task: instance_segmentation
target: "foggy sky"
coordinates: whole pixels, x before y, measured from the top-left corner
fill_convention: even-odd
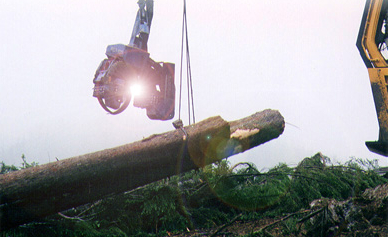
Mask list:
[[[279,110],[287,122],[284,134],[277,139],[228,160],[232,162],[243,161],[254,162],[259,168],[270,167],[280,162],[295,164],[303,158],[320,152],[336,161],[343,162],[351,157],[379,159],[380,165],[387,165],[387,159],[369,152],[363,142],[378,139],[378,125],[367,71],[355,45],[365,1],[357,0],[294,1],[278,0],[267,1],[233,0],[187,0],[187,6],[189,39],[196,117],[197,122],[217,114],[228,120],[236,120],[268,108]],[[145,111],[131,106],[119,116],[107,115],[92,96],[93,78],[96,68],[105,57],[106,45],[129,42],[137,9],[136,0],[103,0],[46,0],[28,1],[0,1],[0,76],[1,80],[0,107],[0,159],[7,164],[20,164],[23,153],[29,162],[36,161],[41,164],[133,142],[153,134],[165,132],[173,129],[171,122],[152,121],[147,118]],[[167,61],[176,63],[176,83],[179,75],[182,14],[182,0],[155,0],[154,14],[148,48],[152,58],[156,61]],[[187,125],[186,107],[183,107],[183,121]]]

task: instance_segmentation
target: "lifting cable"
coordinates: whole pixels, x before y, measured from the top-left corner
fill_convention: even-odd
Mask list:
[[[188,103],[188,111],[189,125],[191,125],[191,118],[193,119],[193,123],[195,123],[194,105],[193,92],[192,79],[191,72],[190,57],[189,50],[188,33],[187,26],[186,5],[186,0],[184,0],[183,18],[182,29],[182,36],[181,55],[180,76],[179,102],[179,120],[181,120],[181,112],[182,90],[182,82],[183,76],[182,77],[183,68],[183,63],[184,45],[185,43],[186,49],[185,47],[186,59],[186,75],[187,81]]]

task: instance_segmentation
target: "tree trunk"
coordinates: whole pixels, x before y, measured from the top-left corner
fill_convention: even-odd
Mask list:
[[[228,123],[218,116],[210,118],[196,124],[162,134],[153,135],[140,141],[113,148],[100,151],[6,174],[0,175],[0,231],[8,229],[49,215],[98,200],[110,194],[124,192],[159,180],[204,166],[241,152],[278,137],[284,131],[284,119],[278,111],[266,110],[243,119]]]

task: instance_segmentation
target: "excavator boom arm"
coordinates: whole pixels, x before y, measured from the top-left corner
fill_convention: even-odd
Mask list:
[[[388,33],[386,28],[388,20],[388,0],[367,0],[366,2],[364,11],[356,44],[362,58],[368,70],[375,106],[379,124],[379,136],[378,141],[374,141],[366,142],[366,145],[370,151],[377,153],[381,155],[388,156],[388,92],[387,88],[388,74],[388,66],[387,62],[388,56],[387,46],[388,40]]]

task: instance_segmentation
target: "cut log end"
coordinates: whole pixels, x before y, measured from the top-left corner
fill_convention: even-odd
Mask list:
[[[261,112],[258,112],[248,117],[238,120],[230,122],[230,126],[231,138],[228,145],[227,150],[230,152],[225,155],[229,156],[240,153],[264,143],[276,138],[280,136],[284,132],[285,122],[283,117],[279,111],[267,109]]]
[[[278,137],[284,130],[284,119],[278,111],[266,110],[242,119],[230,122],[224,120],[218,116],[210,118],[196,124],[177,130],[152,136],[137,142],[43,165],[6,174],[0,175],[0,231],[9,229],[25,223],[74,207],[92,202],[111,194],[123,192],[181,173],[196,169],[249,149]]]

